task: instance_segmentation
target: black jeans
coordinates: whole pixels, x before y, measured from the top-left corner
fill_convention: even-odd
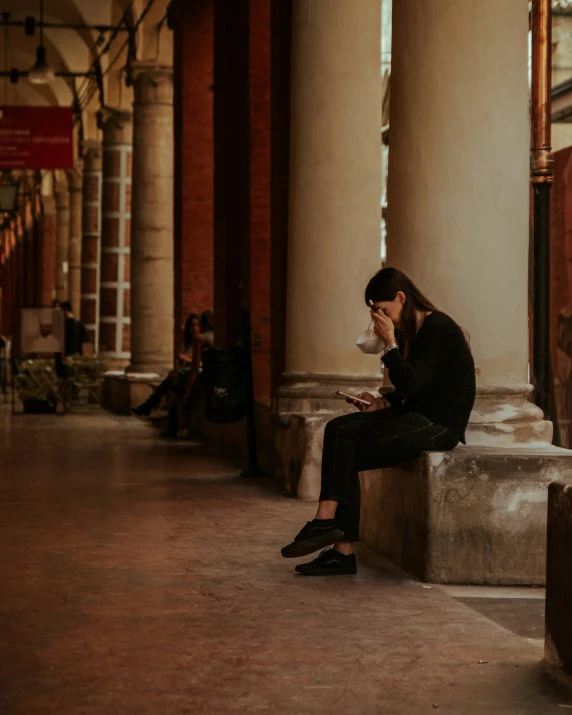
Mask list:
[[[340,416],[328,422],[325,429],[322,462],[322,476],[320,500],[333,500],[339,503],[335,518],[348,541],[359,541],[360,505],[360,487],[359,472],[394,466],[416,457],[426,451],[449,451],[459,443],[459,437],[447,428],[432,422],[421,414],[388,408],[369,413],[354,413]]]

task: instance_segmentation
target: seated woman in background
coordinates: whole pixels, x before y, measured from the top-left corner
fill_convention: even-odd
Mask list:
[[[199,347],[208,346],[213,347],[212,311],[206,311],[200,316],[195,313],[189,315],[184,325],[183,332],[183,343],[181,351],[178,355],[178,369],[170,373],[146,401],[132,410],[135,415],[142,417],[148,417],[154,409],[159,406],[164,397],[169,396],[169,409],[173,403],[173,395],[185,395],[188,382],[193,371],[193,357]]]
[[[168,404],[169,410],[169,417],[167,430],[160,435],[165,438],[175,438],[181,427],[187,427],[190,410],[194,401],[202,391],[201,358],[202,350],[214,347],[214,334],[212,322],[213,316],[211,311],[207,310],[201,314],[198,323],[193,321],[193,332],[190,349],[179,353],[178,358],[183,365],[176,382],[171,391]]]

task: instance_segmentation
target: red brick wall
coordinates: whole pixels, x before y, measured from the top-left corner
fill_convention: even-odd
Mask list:
[[[272,102],[271,107],[271,166],[272,182],[271,205],[272,264],[271,317],[271,380],[273,397],[280,384],[285,368],[286,283],[288,244],[290,131],[290,82],[291,68],[292,10],[291,3],[273,0],[272,5],[271,28],[272,32],[271,51]]]
[[[250,251],[249,237],[250,205],[249,47],[249,0],[235,0],[231,3],[221,0],[215,0],[215,92],[214,96],[215,162],[214,223],[215,249],[215,336],[219,345],[235,345],[240,337],[241,311],[249,309]]]
[[[192,4],[186,0],[177,0],[171,7],[170,22],[174,30],[175,194],[175,277],[175,342],[178,348],[181,337],[181,327],[189,312],[200,312],[214,305],[214,265],[213,236],[214,226],[214,138],[213,115],[214,49],[214,0],[196,0]]]
[[[271,0],[251,0],[250,5],[250,206],[250,304],[252,331],[252,352],[255,400],[269,405],[271,400],[271,289],[272,285],[271,234],[271,18]]]

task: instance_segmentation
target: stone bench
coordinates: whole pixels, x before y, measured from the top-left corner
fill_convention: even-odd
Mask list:
[[[426,582],[465,584],[507,585],[541,585],[545,582],[547,493],[550,483],[559,478],[572,479],[571,452],[544,444],[530,445],[519,447],[459,447],[451,452],[424,453],[417,459],[394,468],[362,473],[362,541],[408,572]]]
[[[560,672],[572,679],[572,483],[567,484],[559,480],[549,486],[548,501],[547,565],[546,574],[546,624],[545,661]]]

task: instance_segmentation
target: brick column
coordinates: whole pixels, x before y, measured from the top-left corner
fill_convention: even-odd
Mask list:
[[[56,269],[55,273],[56,287],[56,297],[60,300],[67,300],[69,285],[68,279],[69,273],[69,241],[70,237],[69,232],[69,191],[67,181],[56,182],[55,188],[56,206]]]
[[[86,141],[83,148],[84,152],[83,196],[81,276],[81,306],[80,315],[94,345],[99,346],[99,303],[100,281],[101,227],[102,144],[98,141]]]
[[[132,355],[129,373],[166,373],[173,365],[173,345],[171,339],[174,324],[173,263],[173,68],[138,62],[132,65],[135,98],[133,120],[133,171],[134,175],[132,211],[133,218],[131,255],[132,267]]]
[[[214,0],[200,0],[190,3],[185,0],[175,0],[169,7],[169,24],[174,31],[174,90],[175,176],[174,191],[175,213],[174,225],[175,239],[175,345],[180,345],[180,329],[187,315],[192,312],[200,312],[214,305],[214,138],[213,113],[214,51]]]
[[[76,169],[69,172],[68,176],[70,199],[70,222],[69,226],[70,232],[68,258],[69,263],[68,286],[68,298],[72,305],[73,314],[80,316],[81,282],[81,260],[82,238],[82,191],[83,181],[81,172]]]
[[[130,358],[131,339],[130,334],[130,254],[131,232],[131,189],[133,136],[132,113],[105,109],[98,116],[99,125],[103,132],[102,224],[101,247],[99,346],[100,353],[114,367],[126,366]]]

